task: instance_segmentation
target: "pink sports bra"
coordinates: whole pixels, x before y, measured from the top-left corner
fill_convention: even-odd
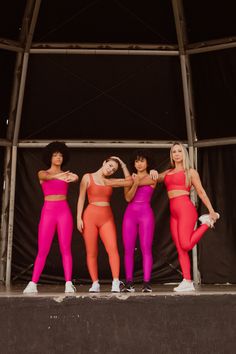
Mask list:
[[[94,181],[92,174],[89,174],[90,182],[90,184],[88,188],[87,187],[87,192],[89,203],[98,202],[110,202],[110,199],[112,194],[112,190],[113,190],[111,186],[105,186],[96,184]]]
[[[44,196],[53,195],[67,195],[68,187],[68,183],[67,183],[64,181],[56,179],[52,179],[54,180],[46,180],[41,183],[42,191],[43,189]]]
[[[134,203],[138,202],[139,203],[141,202],[146,203],[150,203],[152,195],[153,195],[154,189],[154,188],[148,185],[143,185],[145,186],[139,186],[137,189],[134,197],[130,203]]]
[[[191,188],[191,186],[186,187],[185,182],[185,175],[184,170],[183,170],[173,173],[167,173],[164,178],[164,181],[167,191],[178,190],[188,191],[189,192]],[[171,172],[171,170],[169,171]]]

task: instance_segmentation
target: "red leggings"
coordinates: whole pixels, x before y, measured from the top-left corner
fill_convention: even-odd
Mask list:
[[[183,273],[183,277],[188,280],[191,280],[190,261],[188,253],[197,243],[201,238],[206,231],[208,230],[209,226],[205,224],[203,224],[195,230],[194,229],[196,222],[198,217],[197,212],[195,207],[191,201],[188,195],[184,195],[170,199],[170,228],[173,240],[176,246],[178,253],[179,262]]]
[[[120,261],[117,244],[117,238],[115,225],[113,215],[110,206],[98,206],[89,204],[85,211],[83,216],[84,228],[83,235],[85,242],[87,257],[87,264],[88,268],[92,281],[98,280],[98,266],[97,262],[98,250],[98,234],[100,234],[101,239],[105,247],[109,257],[109,261],[113,278],[119,278],[120,265]]]

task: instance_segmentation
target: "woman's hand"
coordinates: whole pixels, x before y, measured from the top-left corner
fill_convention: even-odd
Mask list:
[[[159,175],[158,172],[159,171],[157,171],[153,169],[149,171],[151,172],[149,174],[152,180],[156,181],[157,180]]]
[[[78,181],[79,178],[78,175],[71,172],[69,172],[68,171],[67,176],[65,180],[65,182],[70,183],[70,182],[74,182]]]
[[[81,234],[82,232],[83,234],[83,227],[84,229],[83,220],[82,219],[77,217],[77,228]]]
[[[215,222],[219,219],[219,213],[218,213],[214,211],[213,211],[209,213],[210,218]]]
[[[135,173],[132,174],[133,183],[136,185],[138,185],[140,180],[140,177]]]
[[[123,168],[127,165],[118,157],[116,156],[112,156],[110,157],[116,160],[120,163],[121,168]]]
[[[66,172],[61,172],[54,175],[53,178],[56,179],[66,181],[66,179],[67,179],[70,172],[71,171],[64,171]]]

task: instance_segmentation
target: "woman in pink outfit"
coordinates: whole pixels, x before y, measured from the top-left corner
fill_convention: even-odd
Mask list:
[[[37,284],[44,267],[48,253],[49,253],[55,232],[57,230],[64,271],[65,281],[65,292],[75,292],[76,290],[71,281],[72,275],[72,264],[71,245],[73,226],[73,222],[70,209],[66,199],[67,197],[68,185],[69,183],[78,181],[78,176],[70,171],[63,171],[62,168],[63,164],[67,163],[69,159],[68,147],[63,142],[52,142],[45,147],[44,152],[44,161],[49,168],[38,172],[38,176],[44,195],[44,203],[41,214],[38,230],[38,251],[34,266],[32,279],[23,291],[25,293],[37,293]]]

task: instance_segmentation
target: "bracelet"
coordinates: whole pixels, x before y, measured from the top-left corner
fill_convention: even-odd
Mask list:
[[[122,169],[126,167],[126,164],[122,164],[121,167]]]

